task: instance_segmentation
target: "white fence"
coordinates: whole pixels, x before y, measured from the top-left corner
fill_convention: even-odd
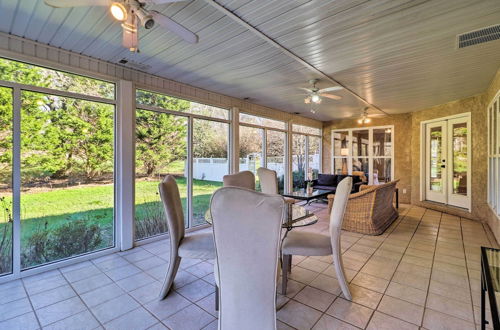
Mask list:
[[[229,163],[227,158],[193,158],[193,179],[215,181],[222,181],[223,176],[228,173]],[[241,171],[248,170],[254,172],[261,166],[261,162],[260,157],[256,159],[252,154],[245,158],[240,158],[239,170]],[[279,174],[285,173],[285,164],[282,157],[267,157],[267,168],[274,170]],[[314,168],[319,168],[319,155],[311,155],[312,161],[310,165]],[[185,175],[187,178],[187,169],[185,169]]]

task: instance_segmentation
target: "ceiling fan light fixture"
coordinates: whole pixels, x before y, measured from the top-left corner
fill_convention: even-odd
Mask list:
[[[311,101],[314,103],[319,104],[321,101],[321,97],[319,95],[315,94],[314,93],[311,97]]]
[[[117,20],[122,22],[126,20],[128,15],[127,13],[127,9],[124,4],[117,2],[113,2],[110,7],[110,11],[113,17]]]
[[[144,9],[139,7],[135,9],[135,13],[139,19],[142,25],[145,29],[150,29],[154,27],[155,23],[155,22],[151,14]]]

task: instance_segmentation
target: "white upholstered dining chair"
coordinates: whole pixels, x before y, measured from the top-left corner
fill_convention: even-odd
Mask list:
[[[216,191],[212,196],[211,207],[216,254],[215,270],[214,274],[219,287],[218,293],[219,309],[219,329],[223,330],[238,329],[276,329],[276,293],[281,225],[284,217],[284,201],[282,197],[277,195],[269,195],[247,189],[235,187],[225,187]]]
[[[226,187],[232,186],[233,187],[239,187],[248,189],[255,190],[255,175],[250,171],[243,171],[233,174],[223,175],[223,186]]]
[[[330,222],[329,226],[330,236],[314,233],[302,231],[290,231],[283,242],[282,247],[283,262],[282,273],[282,294],[286,294],[287,279],[292,255],[309,256],[325,256],[333,254],[333,262],[338,280],[343,293],[346,299],[351,300],[352,298],[346,279],[342,261],[340,239],[343,219],[349,196],[352,186],[352,177],[347,177],[341,181],[337,187],[330,217]]]
[[[276,171],[262,167],[257,170],[257,175],[258,175],[262,192],[268,194],[279,194],[279,188],[277,175]],[[285,203],[293,204],[297,201],[294,198],[284,197]]]
[[[183,209],[177,184],[174,177],[168,174],[159,185],[159,193],[164,206],[170,240],[170,261],[168,265],[168,269],[161,289],[159,298],[163,299],[168,295],[173,283],[182,258],[197,259],[215,259],[215,249],[212,233],[193,233],[185,237],[185,227]]]

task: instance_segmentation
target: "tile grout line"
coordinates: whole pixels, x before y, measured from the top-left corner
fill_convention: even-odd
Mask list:
[[[472,287],[470,279],[470,275],[468,263],[467,261],[468,259],[465,247],[464,238],[464,236],[462,222],[463,219],[460,216],[460,228],[462,239],[462,244],[464,251],[465,269],[466,267],[468,287],[470,295],[470,304],[472,313],[472,317],[474,325],[476,325],[477,324],[475,315],[474,311],[474,307]],[[487,235],[486,235],[488,240],[489,242],[489,239]],[[486,310],[486,305],[485,308]]]
[[[429,283],[426,291],[426,295],[424,303],[424,309],[422,317],[422,326],[421,324],[422,328],[424,323],[426,313],[428,296],[429,296],[430,286],[430,282],[431,282],[434,269],[434,263],[437,250],[437,246],[441,229],[441,224],[443,216],[443,212],[440,212],[440,216],[437,231],[436,240],[435,244],[432,258],[431,271],[429,279]]]

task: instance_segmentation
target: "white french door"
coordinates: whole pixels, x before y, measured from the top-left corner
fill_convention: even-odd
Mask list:
[[[471,157],[470,152],[471,138],[470,115],[465,116],[427,122],[423,131],[425,132],[425,199],[431,201],[455,206],[470,209],[471,193],[470,161]]]

